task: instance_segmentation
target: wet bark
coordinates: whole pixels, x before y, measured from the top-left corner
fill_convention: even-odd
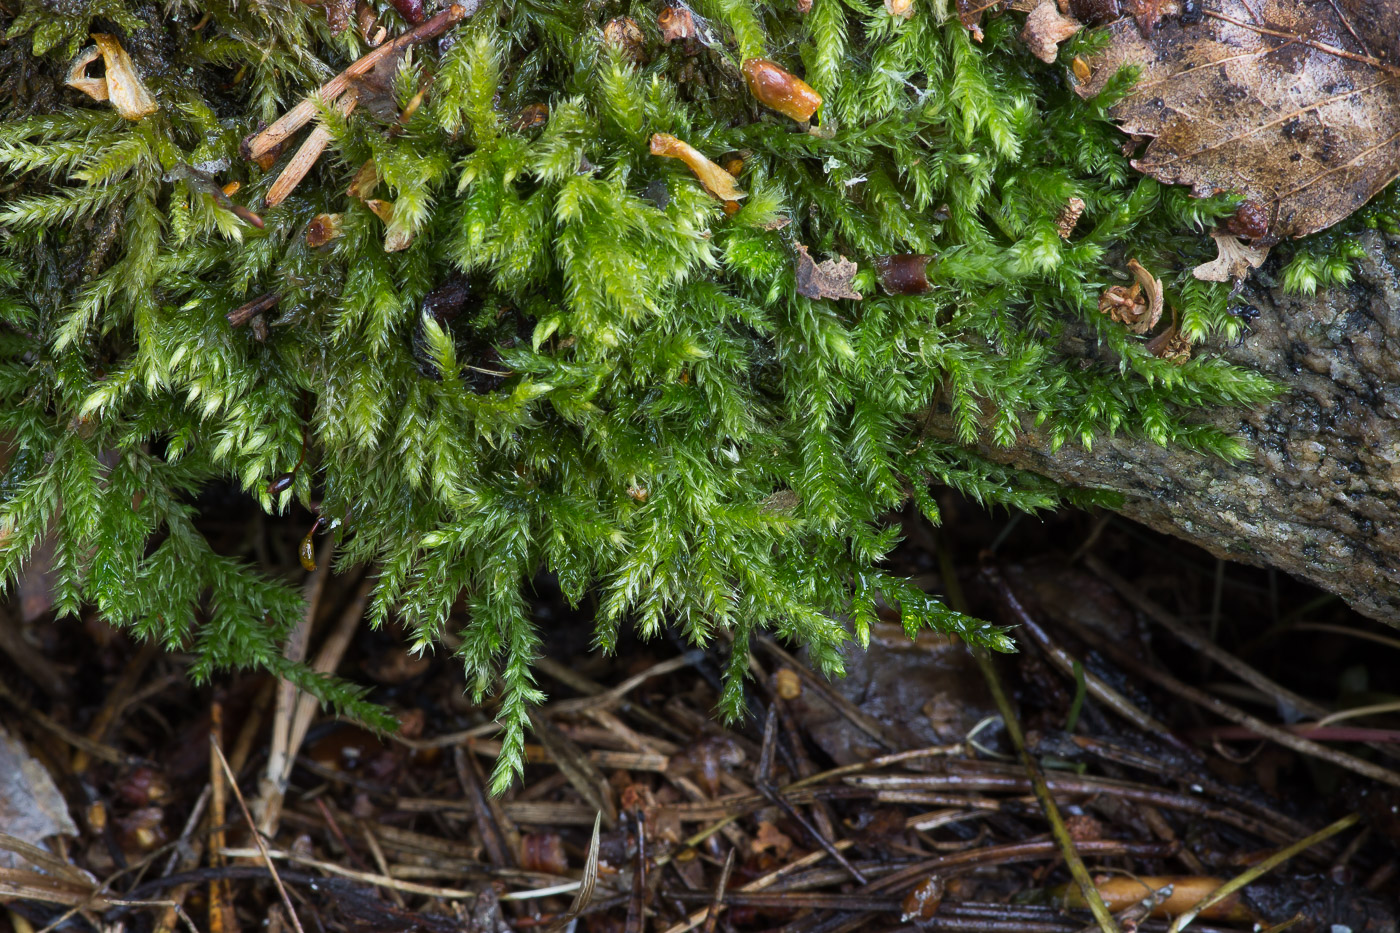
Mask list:
[[[1039,473],[1066,485],[1113,490],[1125,496],[1122,514],[1153,528],[1188,539],[1220,557],[1284,570],[1337,594],[1362,613],[1400,627],[1400,239],[1369,232],[1362,238],[1365,253],[1353,285],[1310,297],[1288,296],[1265,275],[1245,287],[1237,300],[1261,310],[1250,334],[1240,346],[1200,348],[1271,375],[1287,388],[1276,401],[1255,411],[1221,410],[1208,418],[1243,439],[1253,458],[1236,464],[1127,436],[1097,438],[1091,452],[1072,444],[1052,452],[1046,436],[1030,426],[1011,449],[984,445],[979,451],[988,458]],[[1065,350],[1091,358],[1097,352],[1081,335],[1071,335]],[[932,432],[951,438],[952,424],[943,412],[933,418]]]

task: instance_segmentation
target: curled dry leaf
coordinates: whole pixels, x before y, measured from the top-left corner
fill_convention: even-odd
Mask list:
[[[1084,98],[1097,95],[1120,66],[1138,66],[1142,74],[1132,92],[1109,111],[1125,132],[1152,137],[1152,143],[1133,165],[1165,183],[1190,185],[1196,194],[1235,190],[1261,206],[1270,220],[1257,246],[1326,229],[1352,213],[1400,174],[1400,7],[1392,0],[1199,0],[1199,22],[1184,17],[1164,19],[1149,36],[1133,20],[1121,19],[1108,26],[1110,42],[1092,61],[1092,78],[1075,88]]]
[[[1251,269],[1258,268],[1264,261],[1270,250],[1269,246],[1255,247],[1246,245],[1236,236],[1228,232],[1219,232],[1212,235],[1216,243],[1218,252],[1217,259],[1194,267],[1193,274],[1199,280],[1223,282],[1233,279],[1241,280],[1247,277]]]
[[[1191,358],[1191,342],[1179,330],[1179,315],[1174,307],[1171,326],[1147,342],[1146,349],[1153,355],[1181,366]]]
[[[694,174],[709,193],[722,201],[737,201],[748,196],[736,184],[733,176],[688,144],[669,134],[655,134],[651,137],[650,148],[651,154],[681,160]]]
[[[1164,309],[1161,283],[1134,259],[1129,261],[1128,267],[1136,279],[1134,286],[1112,286],[1101,295],[1098,309],[1113,320],[1126,326],[1132,333],[1140,335],[1145,334],[1154,328],[1160,319]]]
[[[749,59],[743,62],[742,68],[750,93],[764,106],[781,113],[798,122],[807,122],[822,104],[822,97],[803,80],[765,59]]]
[[[125,50],[115,37],[107,34],[91,34],[96,45],[80,53],[70,68],[66,83],[98,101],[109,100],[121,116],[127,120],[138,121],[157,110],[158,104],[142,81],[139,73]],[[102,78],[88,78],[85,69],[99,57],[103,58],[105,73]]]
[[[1058,44],[1081,30],[1081,24],[1078,20],[1062,15],[1054,0],[1042,0],[1029,14],[1020,36],[1031,52],[1043,62],[1053,63],[1058,55]]]
[[[862,295],[853,289],[853,280],[858,268],[856,264],[843,256],[827,260],[819,264],[812,259],[806,246],[797,243],[796,277],[797,293],[816,300],[824,298],[862,300]]]

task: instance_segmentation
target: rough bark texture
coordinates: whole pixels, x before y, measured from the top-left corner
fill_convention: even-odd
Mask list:
[[[1285,295],[1279,286],[1246,285],[1237,300],[1257,306],[1261,313],[1242,345],[1208,349],[1273,376],[1288,388],[1273,404],[1256,411],[1223,410],[1213,416],[1216,423],[1242,437],[1254,459],[1236,464],[1126,436],[1098,438],[1091,452],[1069,444],[1052,453],[1045,436],[1029,428],[1013,448],[982,447],[984,456],[1045,475],[1065,485],[1114,490],[1126,496],[1121,513],[1153,528],[1183,537],[1219,556],[1256,565],[1271,565],[1337,594],[1362,613],[1400,627],[1400,238],[1368,233],[1362,240],[1366,251],[1353,286],[1307,297]],[[1097,351],[1081,337],[1070,337],[1066,350],[1091,357]],[[934,432],[951,437],[952,422],[941,414],[933,421]]]

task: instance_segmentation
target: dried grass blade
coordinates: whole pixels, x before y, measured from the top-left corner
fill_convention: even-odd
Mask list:
[[[600,810],[595,818],[592,836],[582,876],[574,898],[567,911],[561,915],[545,929],[543,933],[561,933],[579,916],[592,900],[597,882],[600,845],[600,834],[602,814]]]

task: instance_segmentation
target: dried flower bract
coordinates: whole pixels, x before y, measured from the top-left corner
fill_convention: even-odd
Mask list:
[[[159,109],[158,103],[142,81],[139,73],[124,48],[114,36],[103,34],[91,34],[96,45],[79,54],[70,69],[66,83],[99,101],[109,100],[121,116],[127,120],[138,121]],[[106,74],[101,78],[88,78],[85,69],[100,56],[103,60]]]
[[[676,137],[668,134],[653,134],[650,143],[650,153],[660,156],[679,159],[688,166],[708,192],[722,201],[736,201],[747,197],[746,193],[737,186],[733,177],[722,167],[707,158],[697,150]]]

